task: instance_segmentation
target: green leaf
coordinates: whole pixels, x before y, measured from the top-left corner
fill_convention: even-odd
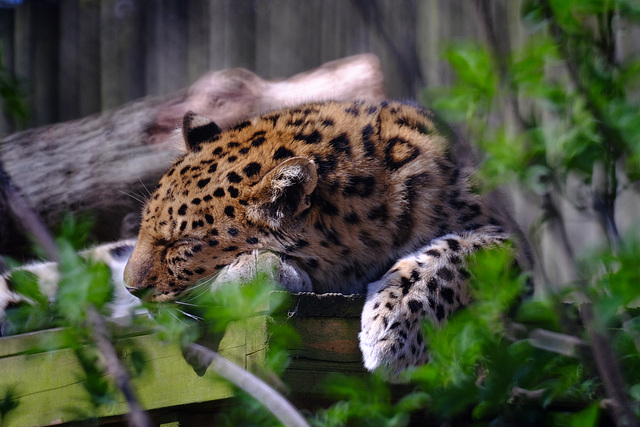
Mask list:
[[[61,276],[55,302],[56,312],[63,318],[72,324],[77,324],[83,320],[86,307],[90,304],[94,306],[99,310],[111,299],[113,290],[110,281],[110,269],[104,263],[85,260],[76,254],[70,243],[65,240],[59,240],[60,256],[60,261],[59,265]]]
[[[41,291],[37,276],[29,271],[17,269],[17,270],[12,271],[9,281],[10,281],[12,290],[25,297],[33,303],[45,307],[48,305],[48,299]]]

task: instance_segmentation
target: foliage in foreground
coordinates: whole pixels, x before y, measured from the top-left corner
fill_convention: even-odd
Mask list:
[[[535,298],[525,298],[527,276],[512,270],[509,251],[484,252],[471,259],[473,305],[453,315],[443,327],[425,324],[432,362],[407,374],[408,385],[401,396],[375,374],[357,378],[333,377],[327,382],[327,393],[339,402],[309,417],[310,423],[319,426],[366,425],[404,426],[417,416],[446,421],[473,421],[480,424],[557,425],[589,426],[612,421],[619,425],[633,425],[640,414],[640,243],[637,230],[627,230],[621,238],[615,214],[616,201],[623,191],[637,191],[640,174],[640,117],[638,99],[640,60],[618,56],[617,31],[640,22],[640,8],[632,1],[539,0],[526,2],[522,16],[532,34],[519,51],[503,52],[496,45],[464,44],[451,47],[445,54],[459,80],[444,93],[428,92],[431,103],[451,121],[464,122],[471,141],[477,141],[485,152],[477,182],[488,189],[507,183],[517,186],[540,210],[540,219],[530,236],[533,246],[540,252],[539,230],[553,229],[554,247],[563,249],[572,278],[569,283],[553,282],[541,264],[538,284],[543,292]],[[83,368],[88,396],[94,407],[112,402],[117,391],[102,373],[95,346],[79,346],[92,341],[82,307],[102,309],[109,296],[104,266],[84,263],[63,242],[61,296],[50,305],[27,277],[20,281],[21,291],[36,304],[17,308],[11,314],[12,325],[29,330],[50,323],[71,326],[64,344],[74,349]],[[264,305],[268,292],[258,284],[204,296],[197,304],[203,306],[196,318],[185,316],[176,306],[162,305],[155,308],[158,339],[190,343],[200,335],[205,324],[218,334],[227,324]],[[568,202],[589,221],[601,225],[602,239],[588,250],[577,252],[559,205]],[[245,400],[241,410],[223,413],[218,421],[224,424],[274,425],[277,421],[266,412],[247,411],[256,405]],[[287,365],[286,348],[290,333],[273,337],[274,348],[267,368],[280,374]],[[488,127],[487,121],[505,108],[513,119],[508,126]],[[0,404],[1,419],[6,420],[15,404],[10,389]],[[139,372],[144,365],[133,363],[133,370]]]

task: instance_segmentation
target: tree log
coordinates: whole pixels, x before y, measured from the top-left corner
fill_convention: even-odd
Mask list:
[[[170,140],[171,133],[178,127],[185,112],[191,110],[212,118],[223,128],[238,122],[249,116],[282,106],[308,101],[335,99],[380,99],[384,97],[383,79],[377,58],[372,55],[360,55],[327,63],[316,69],[279,81],[263,80],[252,72],[242,69],[223,70],[205,75],[189,88],[165,97],[147,98],[132,102],[114,110],[80,119],[24,131],[7,136],[0,145],[0,159],[10,178],[48,226],[56,225],[66,211],[75,214],[90,212],[96,220],[95,237],[103,242],[135,235],[141,205],[180,151]],[[5,206],[0,202],[0,253],[15,253],[16,233]]]

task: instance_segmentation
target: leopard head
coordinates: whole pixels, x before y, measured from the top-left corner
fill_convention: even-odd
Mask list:
[[[274,163],[271,156],[265,154],[269,148],[271,138],[277,138],[277,134],[253,129],[250,123],[224,131],[209,119],[189,111],[183,119],[182,134],[188,151],[161,179],[144,210],[138,240],[124,273],[125,282],[130,292],[153,301],[164,301],[178,298],[197,284],[215,276],[217,272],[234,261],[240,254],[261,249],[280,250],[279,243],[286,234],[298,232],[310,205],[310,197],[317,184],[316,164],[308,158],[292,156]],[[260,145],[254,143],[256,134],[260,134]]]

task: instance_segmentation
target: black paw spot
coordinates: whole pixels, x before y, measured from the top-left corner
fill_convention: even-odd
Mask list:
[[[454,296],[455,294],[452,288],[444,287],[442,288],[441,289],[440,294],[445,301],[449,304],[452,305],[454,301]]]
[[[432,256],[435,258],[439,258],[441,255],[441,254],[438,250],[434,249],[430,249],[425,252],[425,254]]]
[[[414,269],[411,274],[411,279],[414,283],[418,281],[420,279],[420,275],[418,270]]]
[[[438,269],[437,275],[441,278],[446,281],[451,281],[454,277],[452,271],[445,267],[444,267],[439,270]]]
[[[449,247],[452,251],[456,252],[460,250],[460,244],[457,240],[453,239],[446,239],[446,241]]]
[[[408,302],[408,306],[411,312],[415,314],[423,308],[423,304],[419,301],[413,299]]]
[[[413,284],[410,279],[406,278],[407,277],[402,277],[401,280],[401,285],[403,293],[403,295],[407,295],[409,291]]]
[[[431,277],[427,283],[427,286],[430,291],[435,293],[438,287],[438,285],[437,280],[433,277]]]
[[[461,277],[466,280],[470,278],[471,274],[465,269],[460,268],[458,271]]]

